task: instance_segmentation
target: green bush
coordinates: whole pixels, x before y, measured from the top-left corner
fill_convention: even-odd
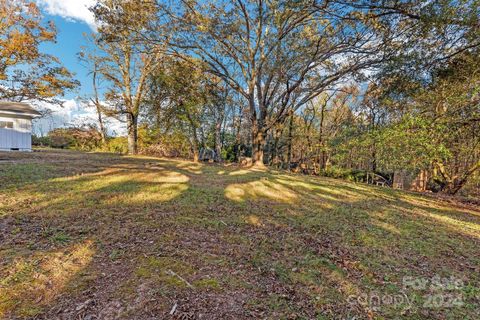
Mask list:
[[[321,175],[328,177],[336,178],[338,179],[342,179],[354,182],[366,182],[367,176],[367,172],[363,170],[358,170],[342,168],[337,166],[333,166],[326,169],[321,172]]]
[[[332,166],[325,169],[321,172],[321,175],[328,177],[342,179],[348,179],[350,175],[351,177],[352,170],[343,168],[336,166]]]
[[[35,135],[32,135],[32,144],[33,146],[46,147],[50,147],[51,145],[51,139],[47,136],[39,137]]]
[[[112,137],[114,138],[109,138],[105,144],[100,148],[100,151],[116,153],[124,154],[128,153],[128,146],[127,137]]]
[[[347,180],[355,182],[365,182],[367,179],[367,172],[362,170],[350,170],[346,178]]]

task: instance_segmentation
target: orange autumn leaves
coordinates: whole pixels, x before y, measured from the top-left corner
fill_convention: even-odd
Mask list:
[[[16,1],[6,0],[0,0],[0,81],[4,81],[2,90],[0,90],[0,99],[14,99],[19,96],[37,99],[52,97],[60,95],[66,90],[71,89],[76,86],[76,81],[72,81],[72,74],[66,69],[60,65],[56,57],[42,53],[40,49],[41,43],[56,42],[57,31],[53,22],[45,22],[37,5],[33,1],[21,0]]]

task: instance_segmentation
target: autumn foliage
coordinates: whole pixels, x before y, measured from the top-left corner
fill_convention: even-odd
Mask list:
[[[23,0],[16,1],[6,0],[0,0],[0,99],[20,101],[29,99],[42,100],[53,102],[59,102],[58,97],[77,86],[78,82],[72,79],[73,74],[61,65],[56,57],[41,52],[40,47],[43,43],[55,42],[57,31],[53,22],[43,23],[43,18],[38,7],[34,2]]]

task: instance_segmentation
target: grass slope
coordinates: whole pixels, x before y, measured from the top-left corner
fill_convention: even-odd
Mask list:
[[[355,318],[394,319],[477,319],[479,312],[480,284],[480,209],[437,201],[430,197],[337,180],[198,164],[182,161],[151,158],[49,151],[29,154],[0,153],[0,307],[0,318],[86,319],[93,314],[100,319],[151,319],[155,318],[202,319],[336,319]],[[439,288],[438,282],[447,279],[457,287]]]

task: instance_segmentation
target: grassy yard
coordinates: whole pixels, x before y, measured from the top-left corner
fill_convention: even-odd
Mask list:
[[[0,318],[73,319],[350,319],[478,319],[480,312],[480,208],[441,201],[431,197],[338,180],[260,171],[235,167],[196,164],[192,162],[141,157],[123,157],[115,155],[44,151],[27,154],[0,152]]]

